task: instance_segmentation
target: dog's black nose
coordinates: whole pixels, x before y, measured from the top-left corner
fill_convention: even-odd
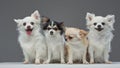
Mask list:
[[[50,35],[53,35],[53,31],[52,32],[51,30]]]
[[[65,40],[66,41],[67,41],[66,37]]]
[[[30,29],[32,27],[28,26],[27,25],[27,29]]]
[[[96,26],[99,28],[101,28],[101,25]]]

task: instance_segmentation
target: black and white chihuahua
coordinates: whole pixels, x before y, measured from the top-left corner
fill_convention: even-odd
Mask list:
[[[42,20],[43,24],[43,31],[45,36],[48,49],[48,59],[43,63],[49,63],[55,61],[60,61],[61,63],[65,63],[64,58],[64,42],[65,44],[64,35],[64,30],[65,32],[63,25],[64,27],[63,22],[58,22],[50,20],[48,17],[44,17]]]

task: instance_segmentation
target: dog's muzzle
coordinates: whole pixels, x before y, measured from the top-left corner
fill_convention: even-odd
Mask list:
[[[33,29],[29,26],[28,26],[26,30],[27,35],[31,35]]]
[[[97,28],[94,28],[98,31],[102,31],[103,29],[101,25],[98,25]]]
[[[94,28],[98,31],[102,31],[104,29],[102,28]]]
[[[50,35],[53,35],[53,31],[50,31]]]

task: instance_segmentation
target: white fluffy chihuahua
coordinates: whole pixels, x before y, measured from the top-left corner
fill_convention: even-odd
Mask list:
[[[108,15],[105,17],[99,16],[95,16],[95,14],[89,13],[87,13],[86,18],[87,22],[87,26],[89,30],[88,36],[89,42],[89,51],[88,49],[90,56],[90,63],[98,62],[100,63],[104,63],[102,62],[107,63],[111,63],[113,62],[109,61],[109,53],[111,50],[111,42],[113,38],[113,34],[112,31],[114,30],[113,25],[115,21],[115,16],[113,15]]]
[[[40,61],[44,61],[46,58],[46,46],[44,40],[44,36],[38,31],[42,30],[40,28],[40,22],[41,18],[40,20],[40,15],[38,11],[36,10],[35,12],[31,14],[31,16],[26,17],[22,19],[14,19],[14,20],[17,24],[18,29],[19,33],[19,42],[23,51],[24,56],[25,60],[24,62],[25,64],[28,63],[35,62],[37,64],[42,62]]]

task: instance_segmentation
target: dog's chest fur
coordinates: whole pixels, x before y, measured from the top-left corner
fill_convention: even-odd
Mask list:
[[[60,34],[56,36],[48,36],[46,37],[47,45],[51,50],[52,54],[51,60],[52,59],[53,60],[60,59],[60,56],[61,50],[64,50],[60,48],[64,48],[64,39],[63,35],[60,35]]]
[[[30,36],[20,35],[19,37],[19,41],[23,50],[24,51],[28,54],[26,55],[29,55],[31,59],[34,59],[35,57],[35,53],[36,47],[35,49],[36,45],[36,42],[38,42],[38,37],[40,36],[36,37],[38,36]]]
[[[93,47],[95,54],[95,58],[102,57],[103,56],[103,52],[106,50],[108,50],[110,52],[111,47],[110,49],[110,43],[113,37],[113,36],[112,32],[103,32],[102,34],[102,32],[98,34],[94,32],[90,31],[88,35],[88,37],[90,45],[91,46]]]
[[[68,43],[69,47],[72,49],[73,61],[80,60],[81,60],[84,53],[85,46],[84,48],[85,44],[84,46],[83,43],[79,40],[80,41],[76,41]]]

